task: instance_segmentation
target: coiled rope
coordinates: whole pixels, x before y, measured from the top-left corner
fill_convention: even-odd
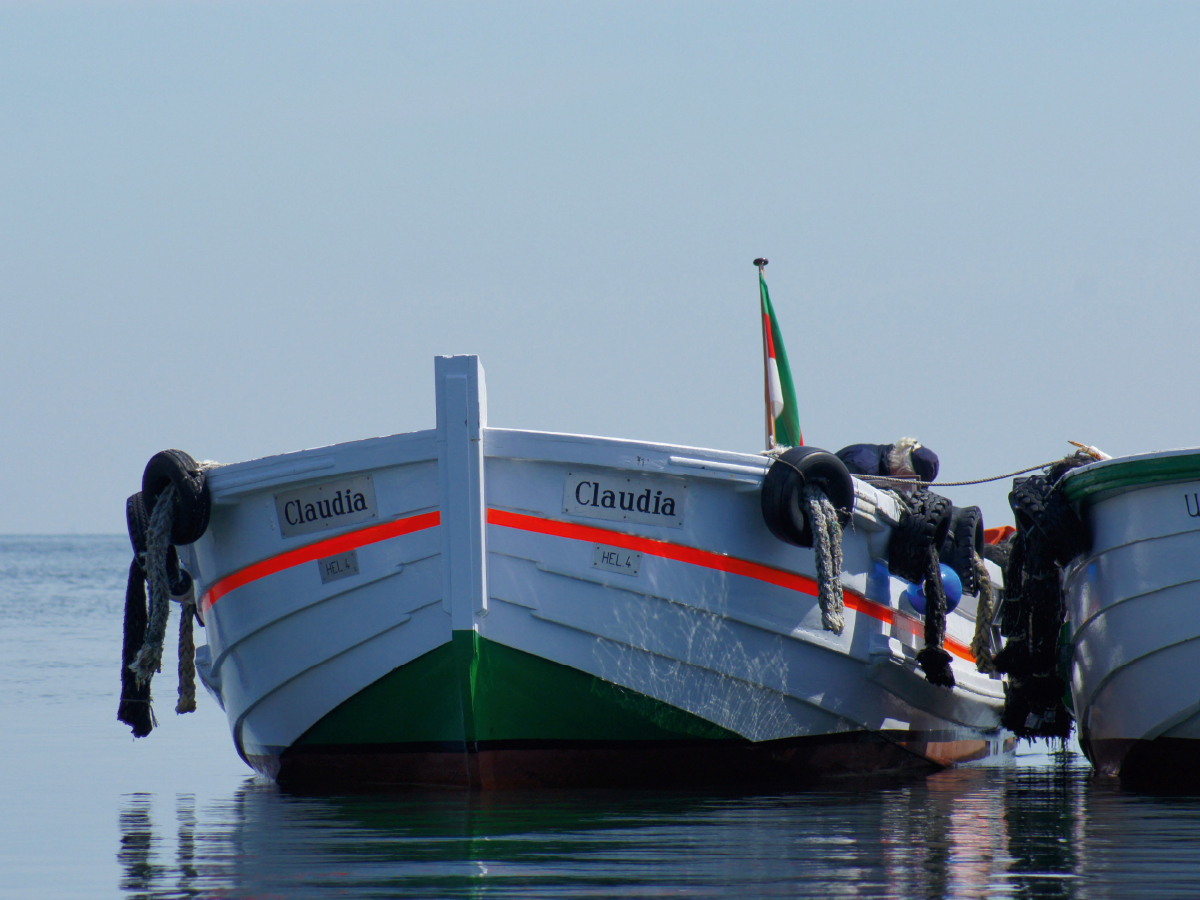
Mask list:
[[[817,564],[818,586],[818,599],[821,610],[823,628],[838,635],[842,634],[844,627],[844,600],[841,576],[843,561],[841,539],[841,530],[836,509],[820,487],[814,484],[805,484],[802,495],[813,536],[813,548]]]

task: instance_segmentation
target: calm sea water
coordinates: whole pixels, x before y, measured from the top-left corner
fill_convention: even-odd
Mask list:
[[[560,793],[438,794],[319,798],[290,796],[246,770],[232,749],[224,716],[206,694],[195,715],[174,716],[173,658],[155,686],[161,728],[136,743],[115,717],[127,542],[110,537],[0,538],[0,896],[17,898],[188,897],[238,898],[613,897],[1182,897],[1200,895],[1200,799],[1145,796],[1091,780],[1082,756],[1027,748],[1007,765],[945,772],[922,780],[773,795]]]

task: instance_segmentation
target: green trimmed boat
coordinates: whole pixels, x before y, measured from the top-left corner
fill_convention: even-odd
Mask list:
[[[1008,752],[1012,739],[998,726],[1004,697],[1001,680],[975,671],[976,597],[969,595],[948,615],[942,642],[953,687],[928,682],[917,659],[926,626],[907,600],[908,583],[889,573],[889,542],[903,515],[895,495],[851,478],[833,455],[809,450],[784,459],[668,445],[487,427],[483,373],[475,356],[436,359],[437,428],[214,468],[206,472],[207,528],[178,554],[193,578],[208,642],[196,650],[200,677],[226,711],[235,745],[249,765],[283,783],[307,786],[441,785],[466,787],[794,785],[829,776],[924,771]],[[843,492],[828,522],[842,548],[842,572],[820,576],[811,523],[795,504],[803,484],[786,467],[816,479],[818,461],[841,468]],[[764,521],[764,481],[786,488],[770,529]]]
[[[1071,689],[1082,748],[1099,773],[1167,787],[1200,786],[1200,700],[1189,686],[1200,680],[1200,449],[1181,449],[1106,460],[1077,469],[1063,477],[1062,490],[1090,525],[1092,551],[1074,561],[1064,574],[1072,639]]]

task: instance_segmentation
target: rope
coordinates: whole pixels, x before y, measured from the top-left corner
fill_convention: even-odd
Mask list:
[[[176,491],[171,484],[160,494],[151,513],[147,534],[146,569],[150,600],[149,619],[143,644],[131,666],[139,685],[148,684],[155,673],[161,670],[161,661],[166,628],[169,613],[170,581],[167,569],[167,562],[173,514],[173,503]]]
[[[936,547],[928,544],[925,565],[924,590],[926,605],[924,624],[924,646],[916,657],[924,672],[929,683],[953,689],[956,683],[951,666],[951,656],[943,647],[946,628],[947,600],[941,578],[940,563]]]
[[[181,616],[178,646],[178,691],[177,714],[195,711],[195,649],[193,637],[193,622],[195,609],[194,590],[190,588],[181,597],[173,598],[171,571],[177,564],[172,550],[171,537],[176,489],[170,484],[161,493],[150,516],[146,532],[145,576],[149,592],[149,615],[141,648],[128,668],[133,673],[137,686],[145,691],[148,704],[150,682],[154,674],[160,671],[171,600],[176,598],[181,604]]]
[[[804,486],[802,495],[813,536],[813,546],[817,564],[819,605],[821,609],[823,628],[838,635],[842,634],[844,627],[844,599],[841,581],[842,561],[841,531],[836,509],[821,489],[814,483]]]
[[[155,726],[149,685],[139,685],[131,667],[144,638],[147,622],[145,587],[145,573],[141,559],[135,556],[131,563],[128,577],[124,618],[121,676],[122,688],[118,712],[118,720],[131,726],[134,737],[145,737]]]
[[[1061,460],[1057,460],[1050,462],[1030,467],[1002,475],[986,478],[964,481],[948,482],[926,481],[890,476],[862,475],[855,475],[854,477],[871,483],[878,482],[894,483],[908,486],[923,487],[937,486],[941,487],[954,486],[968,486],[987,483],[1006,479],[1038,470],[1044,469],[1056,464]]]
[[[195,617],[194,588],[183,599],[181,605],[181,616],[178,646],[178,702],[175,710],[178,715],[196,711],[196,686],[195,647],[193,637],[193,622]]]
[[[192,582],[182,598],[172,598],[180,600],[179,621],[179,702],[175,704],[175,713],[196,713],[196,643],[192,639],[192,624],[196,616],[196,587]]]
[[[972,562],[978,587],[978,596],[974,636],[970,646],[972,653],[976,658],[977,671],[987,674],[994,672],[991,628],[994,615],[994,589],[989,575],[982,558],[972,552]]]

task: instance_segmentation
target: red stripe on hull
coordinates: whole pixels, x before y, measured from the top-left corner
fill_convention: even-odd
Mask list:
[[[240,587],[283,570],[325,557],[342,553],[375,543],[440,525],[440,510],[373,525],[309,544],[250,565],[215,582],[201,599],[200,608],[202,615],[223,596]]]
[[[489,524],[586,542],[600,542],[645,554],[751,578],[812,596],[818,596],[818,584],[810,577],[722,554],[659,540],[591,526],[489,508],[487,518]],[[922,634],[923,626],[919,620],[846,589],[843,596],[846,607],[890,625],[904,624],[914,634]],[[947,636],[944,642],[945,650],[973,664],[975,659],[968,647]]]

